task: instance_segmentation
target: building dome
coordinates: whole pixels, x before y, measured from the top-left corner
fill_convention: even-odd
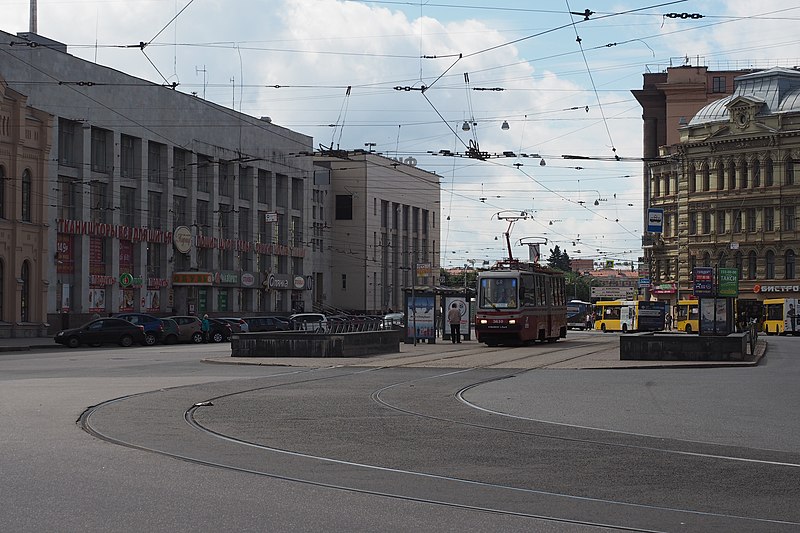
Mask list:
[[[740,76],[735,79],[736,88],[732,94],[706,105],[689,122],[690,126],[714,122],[728,122],[730,115],[728,109],[730,102],[741,97],[753,101],[764,102],[757,116],[791,112],[800,112],[800,71],[781,67],[776,67],[770,69]]]

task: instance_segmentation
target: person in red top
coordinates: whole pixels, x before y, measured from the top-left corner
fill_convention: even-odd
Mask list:
[[[456,302],[454,302],[448,312],[447,318],[450,325],[451,335],[451,343],[461,343],[460,332],[461,313]]]

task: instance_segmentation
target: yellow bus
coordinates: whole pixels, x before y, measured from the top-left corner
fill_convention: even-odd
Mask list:
[[[676,307],[676,329],[688,333],[699,333],[699,300],[680,300]]]
[[[595,329],[604,332],[620,331],[624,333],[638,331],[655,331],[664,329],[666,309],[666,302],[629,301],[617,300],[615,301],[599,301],[595,303],[596,314]]]
[[[800,310],[798,307],[799,299],[791,298],[764,299],[763,306],[764,311],[763,330],[766,334],[777,334],[781,335],[788,334],[794,335],[800,333]]]

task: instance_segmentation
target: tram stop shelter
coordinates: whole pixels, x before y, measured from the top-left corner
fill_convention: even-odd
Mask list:
[[[405,344],[414,344],[425,341],[432,344],[436,342],[437,333],[441,327],[442,340],[450,341],[450,328],[447,322],[447,311],[454,302],[458,307],[462,316],[460,332],[464,340],[471,340],[473,319],[475,314],[474,305],[475,290],[467,287],[423,286],[405,287]]]

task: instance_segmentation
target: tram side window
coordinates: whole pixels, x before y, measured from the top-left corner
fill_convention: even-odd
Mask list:
[[[521,279],[520,296],[521,304],[527,306],[536,306],[536,293],[535,289],[534,276],[529,274],[522,274]]]

